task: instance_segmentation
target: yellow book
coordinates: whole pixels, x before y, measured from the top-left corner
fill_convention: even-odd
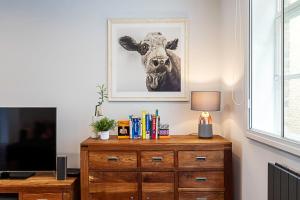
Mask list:
[[[146,117],[146,113],[144,110],[142,113],[142,139],[146,139],[146,118],[145,115]]]

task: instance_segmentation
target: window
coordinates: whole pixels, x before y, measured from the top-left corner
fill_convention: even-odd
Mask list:
[[[300,141],[300,1],[293,0],[289,0],[287,5],[285,9],[284,20],[284,71],[284,132],[284,136],[289,139],[293,140]]]
[[[249,129],[255,133],[266,135],[270,138],[279,138],[285,141],[295,144],[300,144],[300,0],[251,0],[251,37],[249,81]]]

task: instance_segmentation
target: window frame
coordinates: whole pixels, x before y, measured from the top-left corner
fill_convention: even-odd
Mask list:
[[[249,27],[248,36],[248,48],[247,52],[248,60],[247,64],[248,66],[248,70],[246,70],[247,84],[246,82],[247,89],[246,87],[247,99],[246,105],[247,117],[247,126],[246,137],[259,142],[276,148],[300,157],[300,142],[289,139],[284,136],[284,91],[282,88],[284,88],[284,81],[285,77],[284,72],[284,32],[285,12],[286,8],[284,8],[284,0],[279,0],[278,2],[283,10],[281,11],[281,15],[277,16],[275,20],[281,17],[280,36],[280,52],[281,56],[280,61],[280,67],[281,75],[280,77],[281,89],[280,94],[281,92],[281,132],[280,136],[251,128],[252,122],[252,0],[249,0],[249,13],[248,29]],[[298,4],[295,6],[300,6],[300,0],[297,3],[291,4],[288,8],[292,7],[292,11],[294,8],[294,4]],[[278,48],[273,50],[278,52]]]

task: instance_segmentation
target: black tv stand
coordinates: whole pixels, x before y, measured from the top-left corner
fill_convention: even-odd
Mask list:
[[[0,179],[26,179],[36,174],[34,173],[36,172],[1,172],[0,175]]]

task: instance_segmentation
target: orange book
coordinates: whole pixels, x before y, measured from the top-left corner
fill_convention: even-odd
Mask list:
[[[167,139],[171,137],[172,136],[169,135],[165,136],[159,136],[159,139]]]
[[[130,137],[130,121],[128,120],[121,120],[119,121],[118,122],[118,139],[129,139]]]

